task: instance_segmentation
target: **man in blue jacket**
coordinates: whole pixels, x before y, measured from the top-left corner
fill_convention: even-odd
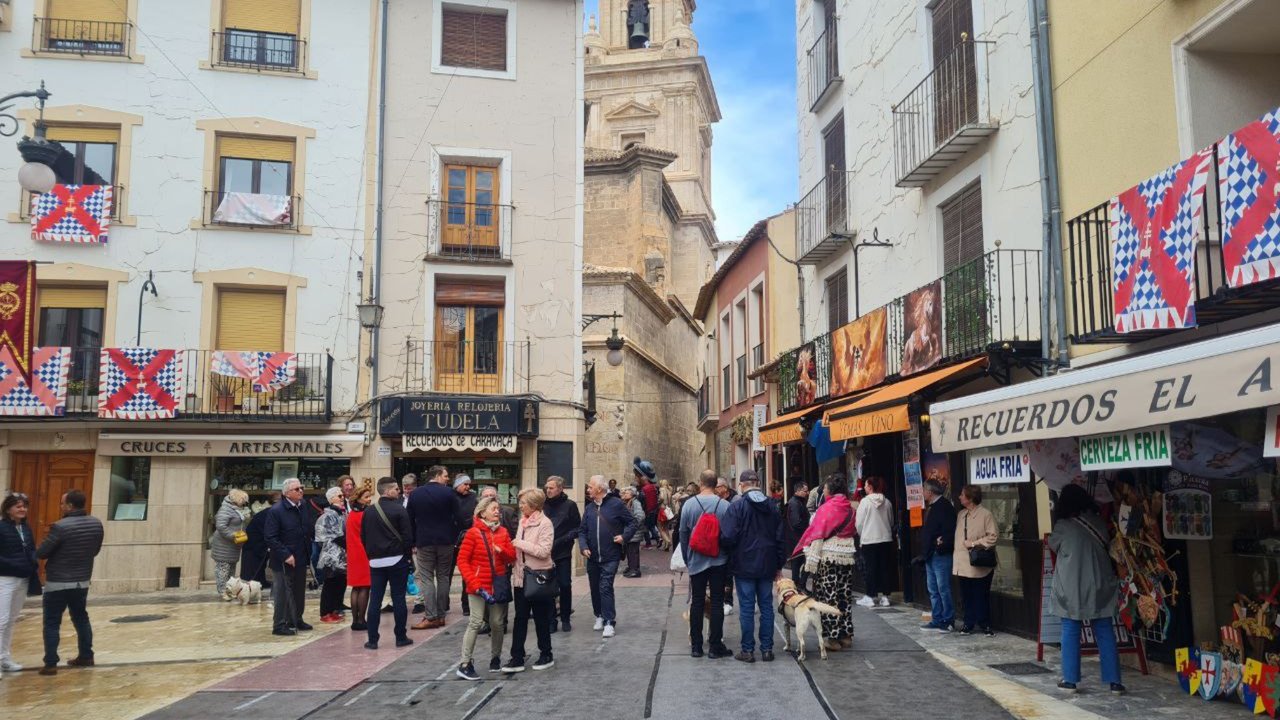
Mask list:
[[[777,503],[760,489],[758,475],[752,470],[744,470],[739,477],[740,499],[730,505],[721,525],[721,544],[728,549],[740,605],[741,651],[735,656],[737,660],[749,663],[755,662],[754,651],[755,611],[760,611],[759,638],[762,660],[768,662],[773,660],[774,615],[772,601],[772,584],[779,574],[785,560],[783,525]]]
[[[932,620],[921,626],[921,630],[947,633],[952,630],[954,617],[954,606],[951,595],[951,582],[954,541],[956,529],[956,511],[945,495],[945,489],[937,480],[930,478],[923,483],[923,493],[927,508],[922,530],[923,550],[923,565],[931,602]]]
[[[445,626],[445,612],[448,605],[454,565],[455,520],[460,502],[458,494],[449,487],[448,469],[437,464],[428,470],[426,483],[412,491],[408,499],[407,509],[414,528],[414,556],[420,603],[424,605],[424,618],[412,627],[416,630],[437,628]]]
[[[590,584],[592,605],[595,618],[593,630],[603,631],[603,638],[612,638],[615,632],[616,611],[614,589],[614,579],[626,545],[638,529],[639,524],[620,498],[610,494],[607,483],[602,475],[593,475],[585,488],[588,499],[578,534],[578,542],[581,552],[587,560],[587,570]]]
[[[264,533],[273,575],[272,591],[274,607],[273,635],[294,635],[298,631],[312,630],[312,626],[302,620],[305,598],[307,565],[310,555],[314,523],[304,501],[304,492],[300,481],[294,477],[285,481],[282,491],[282,499],[268,510]]]

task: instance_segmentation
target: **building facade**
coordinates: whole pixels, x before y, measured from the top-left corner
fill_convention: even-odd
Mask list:
[[[23,391],[8,371],[0,436],[0,485],[32,496],[32,525],[38,538],[58,515],[59,496],[71,487],[83,490],[106,527],[104,548],[95,567],[95,588],[110,592],[193,586],[213,574],[205,547],[214,514],[230,488],[245,489],[258,509],[285,477],[302,477],[309,493],[321,493],[363,453],[363,436],[347,434],[344,418],[356,404],[359,328],[355,315],[365,234],[367,117],[376,2],[340,9],[308,0],[114,3],[20,0],[3,4],[0,28],[0,95],[44,87],[52,93],[41,114],[31,99],[17,100],[0,128],[31,135],[42,116],[49,137],[65,149],[64,185],[34,201],[15,181],[21,158],[9,148],[0,157],[0,257],[37,263],[31,344],[42,349],[32,360],[54,377],[40,403],[17,402]]]

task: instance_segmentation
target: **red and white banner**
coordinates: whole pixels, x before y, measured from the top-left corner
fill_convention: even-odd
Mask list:
[[[57,184],[50,192],[33,196],[31,202],[32,239],[41,241],[54,242],[103,244],[107,242],[112,212],[113,188],[108,185],[69,185]]]
[[[1218,145],[1219,192],[1223,229],[1222,253],[1228,282],[1231,287],[1238,287],[1271,279],[1280,276],[1280,107],[1225,137]]]

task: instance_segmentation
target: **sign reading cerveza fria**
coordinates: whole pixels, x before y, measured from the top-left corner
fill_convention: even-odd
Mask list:
[[[538,404],[536,400],[499,397],[495,398],[432,396],[399,398],[399,404],[382,402],[380,410],[385,416],[398,410],[396,428],[384,420],[380,426],[383,435],[395,434],[412,435],[451,434],[536,436],[538,432]]]
[[[1171,465],[1171,454],[1168,424],[1148,428],[1081,437],[1079,441],[1081,468],[1086,471],[1146,467],[1165,467]]]

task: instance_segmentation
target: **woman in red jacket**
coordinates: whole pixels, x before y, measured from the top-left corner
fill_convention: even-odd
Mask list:
[[[501,524],[501,506],[495,498],[482,498],[476,506],[474,525],[465,533],[458,552],[457,563],[472,610],[463,640],[462,656],[456,675],[467,680],[480,680],[472,661],[476,640],[480,629],[487,619],[491,629],[491,656],[490,671],[496,672],[501,669],[501,656],[505,630],[509,597],[503,602],[490,602],[485,598],[493,599],[494,576],[509,576],[509,566],[516,560],[516,553],[509,534]]]
[[[346,583],[351,589],[352,631],[363,631],[367,629],[366,614],[370,593],[371,578],[369,561],[361,539],[364,510],[373,500],[373,490],[365,485],[357,491],[353,499],[352,511],[347,513],[345,535],[347,562],[347,574]]]

